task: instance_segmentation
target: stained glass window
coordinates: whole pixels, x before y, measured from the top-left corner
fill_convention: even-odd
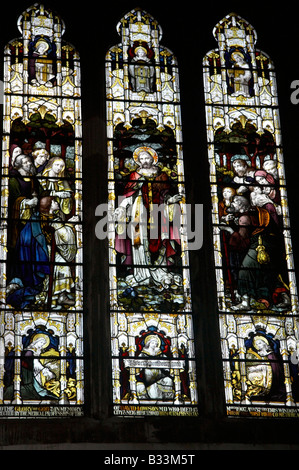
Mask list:
[[[82,247],[81,140],[80,68],[79,55],[73,46],[61,40],[66,27],[60,16],[36,3],[20,15],[17,23],[21,36],[6,45],[4,53],[4,109],[1,178],[1,224],[0,267],[1,271],[0,394],[0,417],[48,417],[81,415],[83,402]]]
[[[274,63],[267,54],[256,48],[257,35],[253,27],[236,14],[229,14],[215,26],[213,33],[218,44],[217,48],[207,53],[204,59],[204,84],[206,112],[208,155],[210,167],[210,183],[212,199],[212,217],[220,331],[221,339],[227,414],[231,416],[298,416],[298,362],[296,349],[298,340],[298,308],[296,284],[294,269],[283,154]]]
[[[186,209],[178,68],[175,56],[169,49],[161,45],[162,30],[156,20],[145,11],[137,9],[131,11],[120,20],[116,28],[122,41],[109,49],[106,58],[106,69],[109,201],[109,247],[110,299],[113,396],[114,414],[135,416],[142,415],[173,415],[188,416],[197,414],[197,391],[188,252],[188,238],[186,232]]]

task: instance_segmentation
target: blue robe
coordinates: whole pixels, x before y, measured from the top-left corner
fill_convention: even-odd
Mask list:
[[[16,255],[16,263],[13,269],[14,273],[14,279],[10,281],[21,286],[7,297],[7,302],[16,308],[23,308],[29,305],[35,300],[35,296],[42,291],[43,283],[46,276],[50,274],[50,267],[48,251],[45,237],[42,231],[38,213],[34,214],[21,231],[15,249]]]

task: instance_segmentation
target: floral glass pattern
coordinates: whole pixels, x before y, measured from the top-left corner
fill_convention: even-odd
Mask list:
[[[181,223],[186,216],[182,135],[177,61],[173,53],[161,44],[162,30],[156,20],[145,11],[136,8],[123,17],[116,27],[122,41],[109,49],[106,58],[106,81],[109,204],[109,250],[110,294],[114,415],[197,415],[197,392],[187,236],[177,231],[178,225],[174,222],[176,210]],[[159,221],[152,222],[153,207],[162,207]],[[148,229],[152,223],[156,230],[155,234]]]
[[[267,54],[256,48],[257,35],[253,27],[244,19],[233,13],[227,16],[216,25],[213,32],[219,47],[205,54],[203,65],[204,87],[206,110],[207,139],[212,201],[212,215],[219,318],[227,411],[229,416],[297,416],[298,397],[298,303],[292,251],[291,236],[276,83],[274,64]]]
[[[40,4],[35,4],[20,15],[17,26],[22,36],[6,44],[4,55],[4,108],[1,179],[1,287],[1,314],[0,417],[36,417],[81,416],[84,399],[83,380],[83,356],[82,225],[81,120],[80,57],[74,47],[62,40],[65,28],[63,20],[55,13]]]

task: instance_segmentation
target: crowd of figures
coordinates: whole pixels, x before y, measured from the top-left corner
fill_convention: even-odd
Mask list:
[[[66,160],[58,156],[51,156],[43,144],[37,142],[32,152],[25,154],[17,144],[12,147],[9,173],[8,228],[7,285],[6,302],[16,308],[21,309],[33,307],[37,308],[60,309],[75,304],[74,291],[75,282],[73,266],[77,251],[76,233],[78,218],[74,213],[74,193],[70,183],[70,178],[65,175]]]
[[[226,293],[226,306],[236,314],[251,314],[262,312],[275,316],[288,313],[291,307],[291,299],[289,289],[284,233],[283,208],[283,200],[281,196],[276,160],[272,158],[265,158],[257,169],[244,154],[236,154],[230,158],[230,170],[223,166],[218,176],[222,183],[219,187],[219,206],[218,210],[223,266],[223,275]],[[242,347],[233,345],[230,351],[231,382],[234,401],[248,403],[255,401],[266,401],[285,402],[288,395],[280,342],[272,333],[262,327],[255,332],[251,331],[244,341],[245,355],[242,355]],[[296,366],[288,362],[292,384],[292,398],[298,400],[298,372]],[[245,369],[241,364],[245,360]],[[243,375],[245,370],[245,381]]]
[[[231,159],[231,172],[227,172],[224,185],[223,173],[219,173],[222,179],[220,195],[219,212],[219,226],[221,230],[221,249],[224,268],[223,272],[227,298],[233,310],[242,311],[258,310],[263,309],[282,311],[289,309],[290,301],[283,231],[282,204],[279,186],[276,161],[270,158],[264,160],[262,167],[258,169],[252,166],[245,155],[234,155]]]

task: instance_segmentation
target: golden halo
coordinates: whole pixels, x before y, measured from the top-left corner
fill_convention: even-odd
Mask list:
[[[41,38],[42,39],[40,39],[36,42],[35,47],[36,47],[40,44],[46,44],[47,48],[46,50],[48,51],[49,49],[49,45],[46,41]]]
[[[137,52],[138,50],[142,50],[147,54],[148,51],[147,50],[145,47],[138,45],[138,46],[134,48],[134,52]]]
[[[143,147],[139,147],[134,151],[133,156],[134,159],[137,163],[140,153],[145,152],[149,153],[152,157],[155,163],[157,163],[158,159],[158,155],[154,149],[150,147],[144,146]]]
[[[145,345],[147,345],[150,340],[151,342],[151,339],[155,339],[158,343],[158,347],[160,348],[161,346],[161,342],[160,338],[156,335],[152,335],[152,334],[146,337],[144,341]]]
[[[43,350],[44,349],[48,347],[50,343],[50,339],[48,335],[40,333],[35,335],[34,336],[31,342],[35,341],[41,338],[42,338],[46,340],[46,344],[43,346]]]

